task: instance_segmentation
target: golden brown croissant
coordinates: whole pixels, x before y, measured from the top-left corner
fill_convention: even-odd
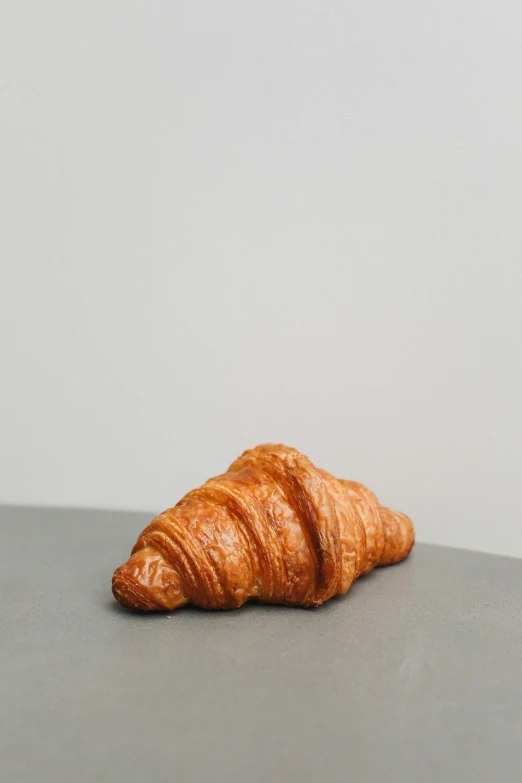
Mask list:
[[[308,458],[294,449],[281,445],[266,444],[246,452],[234,462],[225,474],[209,480],[201,487],[190,492],[174,507],[164,512],[151,522],[140,535],[129,560],[114,572],[112,593],[121,604],[141,610],[170,610],[189,602],[205,608],[226,609],[238,607],[250,599],[287,605],[318,606],[333,596],[346,593],[353,581],[376,566],[398,562],[409,555],[414,542],[414,527],[407,516],[381,506],[372,492],[358,483],[338,479],[315,467]]]

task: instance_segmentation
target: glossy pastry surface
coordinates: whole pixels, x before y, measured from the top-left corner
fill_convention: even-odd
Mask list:
[[[396,563],[408,555],[414,543],[414,527],[406,515],[381,506],[372,492],[360,484],[335,478],[317,467],[297,450],[281,445],[265,444],[246,452],[233,463],[225,474],[213,478],[181,499],[177,505],[159,515],[141,533],[128,561],[117,569],[113,576],[113,594],[121,604],[140,610],[171,610],[189,602],[205,608],[226,609],[239,607],[249,599],[288,605],[317,606],[335,595],[344,594],[356,578],[378,565]]]

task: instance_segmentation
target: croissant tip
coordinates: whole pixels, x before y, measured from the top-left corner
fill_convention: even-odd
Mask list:
[[[187,602],[184,583],[176,570],[168,561],[163,554],[159,552],[153,547],[145,547],[134,552],[126,563],[122,565],[114,572],[112,587],[114,596],[118,602],[125,606],[143,611],[154,611],[171,610]]]
[[[124,566],[120,566],[114,573],[112,581],[112,591],[115,598],[120,604],[128,608],[144,611],[150,611],[158,608],[134,580],[128,578],[123,572]]]

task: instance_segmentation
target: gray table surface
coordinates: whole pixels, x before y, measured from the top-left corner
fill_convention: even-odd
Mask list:
[[[0,591],[1,635],[0,658],[0,778],[4,781],[126,781],[216,781],[256,783],[263,781],[475,781],[520,780],[522,761],[522,560],[417,544],[411,559],[397,566],[377,570],[356,583],[346,597],[311,610],[251,605],[232,612],[215,613],[189,608],[170,614],[140,615],[118,607],[109,591],[113,568],[125,560],[137,535],[151,515],[110,512],[0,507]]]

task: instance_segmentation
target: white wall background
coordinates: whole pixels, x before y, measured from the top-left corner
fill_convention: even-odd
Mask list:
[[[239,452],[266,439],[288,442],[334,473],[366,482],[386,502],[412,513],[421,540],[522,556],[522,349],[522,5],[514,0],[281,1],[26,1],[1,2],[0,49],[0,319],[0,502],[160,510],[209,476],[222,471]]]

